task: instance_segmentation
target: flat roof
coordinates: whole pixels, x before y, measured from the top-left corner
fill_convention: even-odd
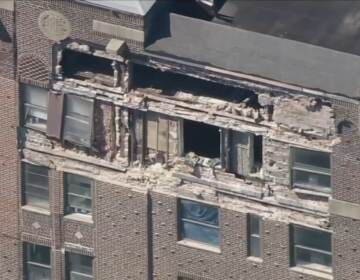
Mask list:
[[[360,99],[360,56],[350,53],[336,50],[317,45],[253,31],[174,14],[170,14],[168,24],[160,24],[154,33],[163,35],[145,49],[149,54],[154,53],[160,55],[183,59],[204,65],[208,65],[237,72],[249,74],[303,87]],[[256,6],[258,1],[252,1]]]
[[[145,16],[152,7],[155,4],[156,0],[77,0],[78,2],[82,2],[86,4],[97,6],[99,7],[117,11],[124,11],[130,13]]]
[[[216,22],[231,25],[238,28],[282,38],[298,41],[331,49],[353,54],[360,55],[360,1],[356,0],[296,0],[286,1],[262,0],[227,0],[218,13],[218,18],[214,20]]]

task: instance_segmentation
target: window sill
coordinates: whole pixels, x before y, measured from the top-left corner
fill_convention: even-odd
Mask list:
[[[293,189],[295,193],[299,194],[310,195],[325,198],[330,198],[331,196],[331,194],[330,193],[326,193],[314,190],[310,190],[301,188],[294,186]]]
[[[38,127],[29,125],[30,124],[26,124],[23,126],[26,130],[27,129],[43,134],[46,134],[46,128],[44,129],[42,129]]]
[[[64,220],[69,220],[81,222],[89,224],[94,224],[94,223],[93,219],[91,215],[87,215],[78,213],[71,213],[73,214],[69,214],[65,216],[64,215]]]
[[[45,209],[30,205],[25,205],[21,207],[21,209],[29,212],[32,212],[48,216],[52,215],[51,214],[50,210]]]
[[[293,267],[289,270],[298,273],[309,275],[317,277],[324,279],[331,280],[333,280],[333,276],[331,274],[324,272],[317,271],[301,267]]]
[[[177,244],[188,247],[197,249],[202,250],[208,251],[214,253],[221,254],[221,252],[220,248],[213,246],[190,240],[180,240],[182,241],[178,241]]]
[[[247,260],[258,263],[262,263],[263,261],[263,259],[259,257],[250,256],[246,258]]]

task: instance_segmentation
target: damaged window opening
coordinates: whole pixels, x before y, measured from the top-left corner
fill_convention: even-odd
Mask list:
[[[92,135],[93,109],[94,105],[92,100],[78,96],[72,95],[67,95],[65,99],[66,101],[66,105],[64,119],[64,125],[63,138],[71,143],[90,148],[92,141]]]
[[[306,189],[310,189],[322,192],[331,193],[331,182],[330,159],[330,154],[328,153],[297,148],[292,148],[291,152],[292,154],[292,182],[293,186]]]
[[[184,153],[186,154],[192,152],[199,156],[210,158],[220,158],[220,135],[219,128],[215,126],[209,125],[202,123],[186,120],[183,121],[184,141]]]
[[[23,85],[21,86],[23,97],[23,108],[24,124],[26,127],[45,132],[47,127],[47,115],[48,97],[48,93],[47,89],[42,88],[29,85]]]
[[[147,150],[149,156],[153,156],[154,151],[156,153],[156,157],[167,154],[169,150],[169,120],[164,116],[152,113],[148,113],[146,117],[146,140],[147,146],[148,152]]]
[[[231,172],[241,176],[246,176],[252,173],[259,172],[262,166],[262,152],[263,148],[262,146],[263,136],[257,136],[251,133],[235,131],[231,131],[230,136],[229,163],[229,172]]]
[[[87,81],[104,85],[112,87],[114,86],[114,71],[111,60],[89,54],[77,52],[66,48],[63,52],[63,57],[61,63],[63,73],[66,78],[72,78],[84,81]]]
[[[188,76],[181,74],[173,73],[168,71],[164,72],[150,67],[137,64],[134,64],[133,75],[133,85],[135,89],[140,89],[151,88],[161,90],[162,94],[185,101],[187,100],[196,102],[196,98],[200,102],[199,97],[205,97],[212,98],[228,102],[239,103],[244,103],[245,106],[251,107],[257,109],[262,108],[258,102],[258,96],[252,91],[240,88],[228,86],[226,85]]]

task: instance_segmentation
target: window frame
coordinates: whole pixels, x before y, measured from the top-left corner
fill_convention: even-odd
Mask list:
[[[332,191],[332,187],[331,182],[332,178],[331,171],[331,153],[329,152],[314,150],[296,146],[291,146],[290,149],[290,179],[291,187],[295,189],[300,189],[313,191],[330,194]],[[296,167],[295,154],[296,150],[319,153],[323,153],[329,155],[329,169],[319,166],[301,163],[297,163]],[[295,183],[295,171],[305,172],[308,174],[314,174],[328,177],[330,182],[329,186],[310,185],[300,184]]]
[[[32,207],[40,208],[45,210],[50,211],[50,193],[49,168],[44,166],[38,165],[33,164],[28,162],[22,162],[21,164],[22,170],[21,175],[22,173],[22,204],[23,206],[28,205]],[[35,204],[28,203],[28,201],[29,191],[26,189],[29,187],[41,190],[47,191],[47,207],[43,207]],[[27,174],[45,177],[45,175],[36,173],[31,171],[26,170],[30,167],[28,166],[35,166],[46,169],[47,171],[47,177],[46,175],[47,183],[47,190],[45,187],[28,182],[27,183],[26,177],[27,179]],[[44,196],[42,193],[39,197]]]
[[[71,252],[66,252],[65,256],[66,260],[65,261],[66,267],[65,272],[66,270],[66,280],[71,280],[71,275],[74,274],[93,280],[95,279],[94,274],[94,257]],[[92,274],[90,275],[85,273],[74,271],[72,269],[71,256],[74,255],[82,257],[86,257],[91,258],[91,268]]]
[[[261,259],[263,258],[263,240],[262,236],[263,226],[262,217],[256,214],[252,214],[250,212],[247,216],[247,250],[248,257],[251,257]],[[252,238],[256,238],[257,241],[258,239],[258,246],[259,250],[258,255],[259,256],[252,254],[252,244],[251,242]],[[253,222],[255,218],[256,219],[258,223],[258,227],[259,231],[256,235],[256,233],[252,233],[252,220]]]
[[[297,224],[290,224],[289,232],[290,234],[289,239],[290,251],[289,249],[290,255],[290,267],[298,267],[306,269],[320,272],[330,274],[332,274],[333,268],[333,235],[331,231],[319,229]],[[322,232],[330,235],[330,246],[331,252],[327,251],[302,245],[297,245],[295,242],[295,232],[297,228],[308,231]],[[330,267],[325,265],[316,263],[310,263],[310,265],[304,265],[298,264],[298,261],[296,257],[296,247],[305,250],[322,254],[330,257],[331,263]],[[324,268],[313,267],[317,265]]]
[[[95,101],[92,99],[78,95],[74,94],[65,94],[65,104],[62,117],[63,119],[62,136],[62,140],[81,147],[91,148],[93,143],[94,133],[93,134],[94,126],[94,111]],[[81,141],[77,141],[67,135],[71,133],[66,133],[67,129],[67,125],[66,124],[70,121],[66,121],[68,120],[73,121],[78,124],[87,124],[88,141],[89,142]],[[87,102],[89,106],[89,116],[87,117],[88,121],[86,121],[84,115],[77,113],[68,113],[68,103],[71,98],[73,98]],[[74,135],[78,137],[80,135]]]
[[[49,280],[51,280],[52,266],[52,254],[51,247],[46,246],[27,242],[23,242],[23,252],[24,250],[23,257],[23,266],[24,264],[23,275],[25,280],[29,279],[29,266],[43,268],[43,269],[47,269],[49,272],[50,277]],[[49,254],[50,258],[49,260],[49,264],[46,264],[30,260],[29,256],[29,252],[30,246],[38,246],[46,248],[49,250]]]
[[[179,198],[177,202],[177,211],[178,237],[178,241],[188,241],[197,243],[203,245],[212,247],[217,249],[221,248],[221,217],[220,213],[221,213],[220,209],[217,205],[204,203],[205,202],[200,202],[196,200],[192,200],[187,198]],[[183,218],[182,211],[182,201],[189,201],[189,202],[198,204],[203,205],[206,207],[217,209],[218,224],[216,225],[212,225],[207,223],[196,221],[190,220],[192,219]],[[183,230],[184,230],[184,222],[201,226],[208,228],[215,229],[217,230],[218,244],[208,243],[189,238],[185,238]]]
[[[90,178],[81,175],[65,172],[64,171],[63,179],[65,194],[64,200],[65,204],[65,211],[66,215],[77,214],[86,215],[90,217],[94,216],[93,215],[94,201],[94,186],[95,186],[94,182],[95,181]],[[70,195],[90,200],[91,202],[91,208],[89,212],[85,213],[70,211],[71,208],[75,208],[70,206],[69,201],[69,189],[68,176],[74,176],[87,179],[89,181],[90,185],[90,197],[85,196],[73,193]],[[80,208],[78,209],[82,209],[84,208]]]
[[[49,96],[48,98],[49,93],[47,88],[35,86],[30,84],[21,84],[20,88],[21,90],[22,112],[22,120],[23,126],[29,129],[30,129],[46,133],[47,130],[48,112]],[[26,95],[30,94],[28,90],[25,88],[28,88],[31,87],[35,89],[40,89],[40,91],[44,91],[45,92],[39,94],[44,94],[46,99],[46,107],[36,104],[34,104],[27,102],[27,97]],[[27,112],[30,112],[28,111],[35,110],[34,109],[46,115],[46,123],[44,128],[41,128],[32,124],[27,122],[28,116],[33,116]],[[32,91],[35,92],[37,91]]]

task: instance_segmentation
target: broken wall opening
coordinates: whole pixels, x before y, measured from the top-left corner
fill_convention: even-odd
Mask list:
[[[243,103],[254,108],[258,109],[262,106],[258,103],[258,95],[249,90],[225,85],[177,73],[167,71],[163,72],[163,71],[146,66],[137,64],[134,64],[133,73],[133,89],[150,88],[157,89],[162,91],[162,94],[172,97],[176,97],[176,92],[184,92],[189,93],[195,96],[202,96],[235,103]]]
[[[73,51],[74,50],[65,49],[63,52],[62,62],[61,60],[60,64],[62,67],[64,76],[67,78],[72,78],[84,81],[89,81],[102,84],[108,86],[113,86],[114,82],[114,70],[112,67],[112,61],[108,59],[96,56],[90,54]]]
[[[229,136],[228,151],[228,155],[229,161],[227,170],[230,172],[240,176],[246,176],[252,173],[259,172],[262,166],[263,156],[262,157],[263,149],[263,137],[252,134],[252,133],[236,131],[231,131]]]
[[[254,138],[254,166],[253,171],[256,172],[260,170],[262,166],[263,160],[263,136],[261,135],[255,135]]]
[[[202,123],[187,120],[183,120],[183,125],[184,149],[184,153],[194,152],[197,155],[209,158],[220,158],[220,135],[219,128],[215,126],[209,125]]]

